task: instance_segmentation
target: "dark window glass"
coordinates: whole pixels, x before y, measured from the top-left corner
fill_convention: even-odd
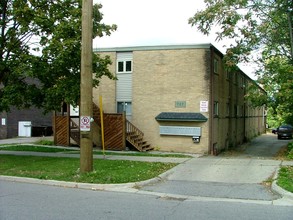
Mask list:
[[[123,72],[124,70],[124,64],[121,60],[119,63],[118,61],[118,72]]]
[[[132,68],[131,61],[126,61],[126,72],[131,72],[132,70]]]

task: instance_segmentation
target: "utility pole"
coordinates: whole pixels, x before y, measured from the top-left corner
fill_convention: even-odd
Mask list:
[[[93,25],[92,21],[93,5],[93,0],[82,0],[82,30],[81,63],[81,73],[80,96],[80,172],[82,173],[89,172],[93,170],[93,145],[92,141],[91,120],[93,116],[92,89],[92,41]]]

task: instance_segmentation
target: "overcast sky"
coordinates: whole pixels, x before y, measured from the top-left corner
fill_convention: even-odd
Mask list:
[[[100,3],[104,6],[101,11],[104,15],[103,23],[108,24],[116,24],[119,28],[110,36],[106,36],[102,38],[96,38],[93,43],[94,48],[110,47],[133,46],[161,45],[176,44],[189,44],[212,43],[224,54],[226,50],[224,46],[231,43],[225,42],[215,42],[215,35],[205,36],[197,31],[197,29],[188,24],[188,19],[194,15],[199,10],[205,8],[204,0],[128,0],[92,0],[96,3]],[[241,66],[241,69],[251,77],[254,76],[249,73],[253,70]]]

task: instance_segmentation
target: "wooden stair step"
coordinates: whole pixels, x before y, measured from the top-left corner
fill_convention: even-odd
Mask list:
[[[145,147],[141,150],[144,151],[149,151],[154,149],[155,148],[149,145],[148,147]]]

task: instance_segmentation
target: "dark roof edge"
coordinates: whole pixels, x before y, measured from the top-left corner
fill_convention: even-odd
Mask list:
[[[156,118],[157,121],[174,121],[189,122],[187,121],[192,122],[205,122],[208,120],[206,119],[162,119]]]
[[[117,52],[136,51],[140,51],[159,50],[164,50],[183,49],[207,49],[211,47],[213,45],[210,43],[206,43],[202,44],[177,44],[171,45],[173,44],[167,45],[160,45],[142,46],[136,46],[120,47],[116,47],[98,48],[94,48],[93,51],[96,52]]]
[[[205,116],[200,113],[190,112],[162,112],[154,118],[158,121],[179,121],[184,122],[182,121],[189,122],[205,122],[208,120]]]

